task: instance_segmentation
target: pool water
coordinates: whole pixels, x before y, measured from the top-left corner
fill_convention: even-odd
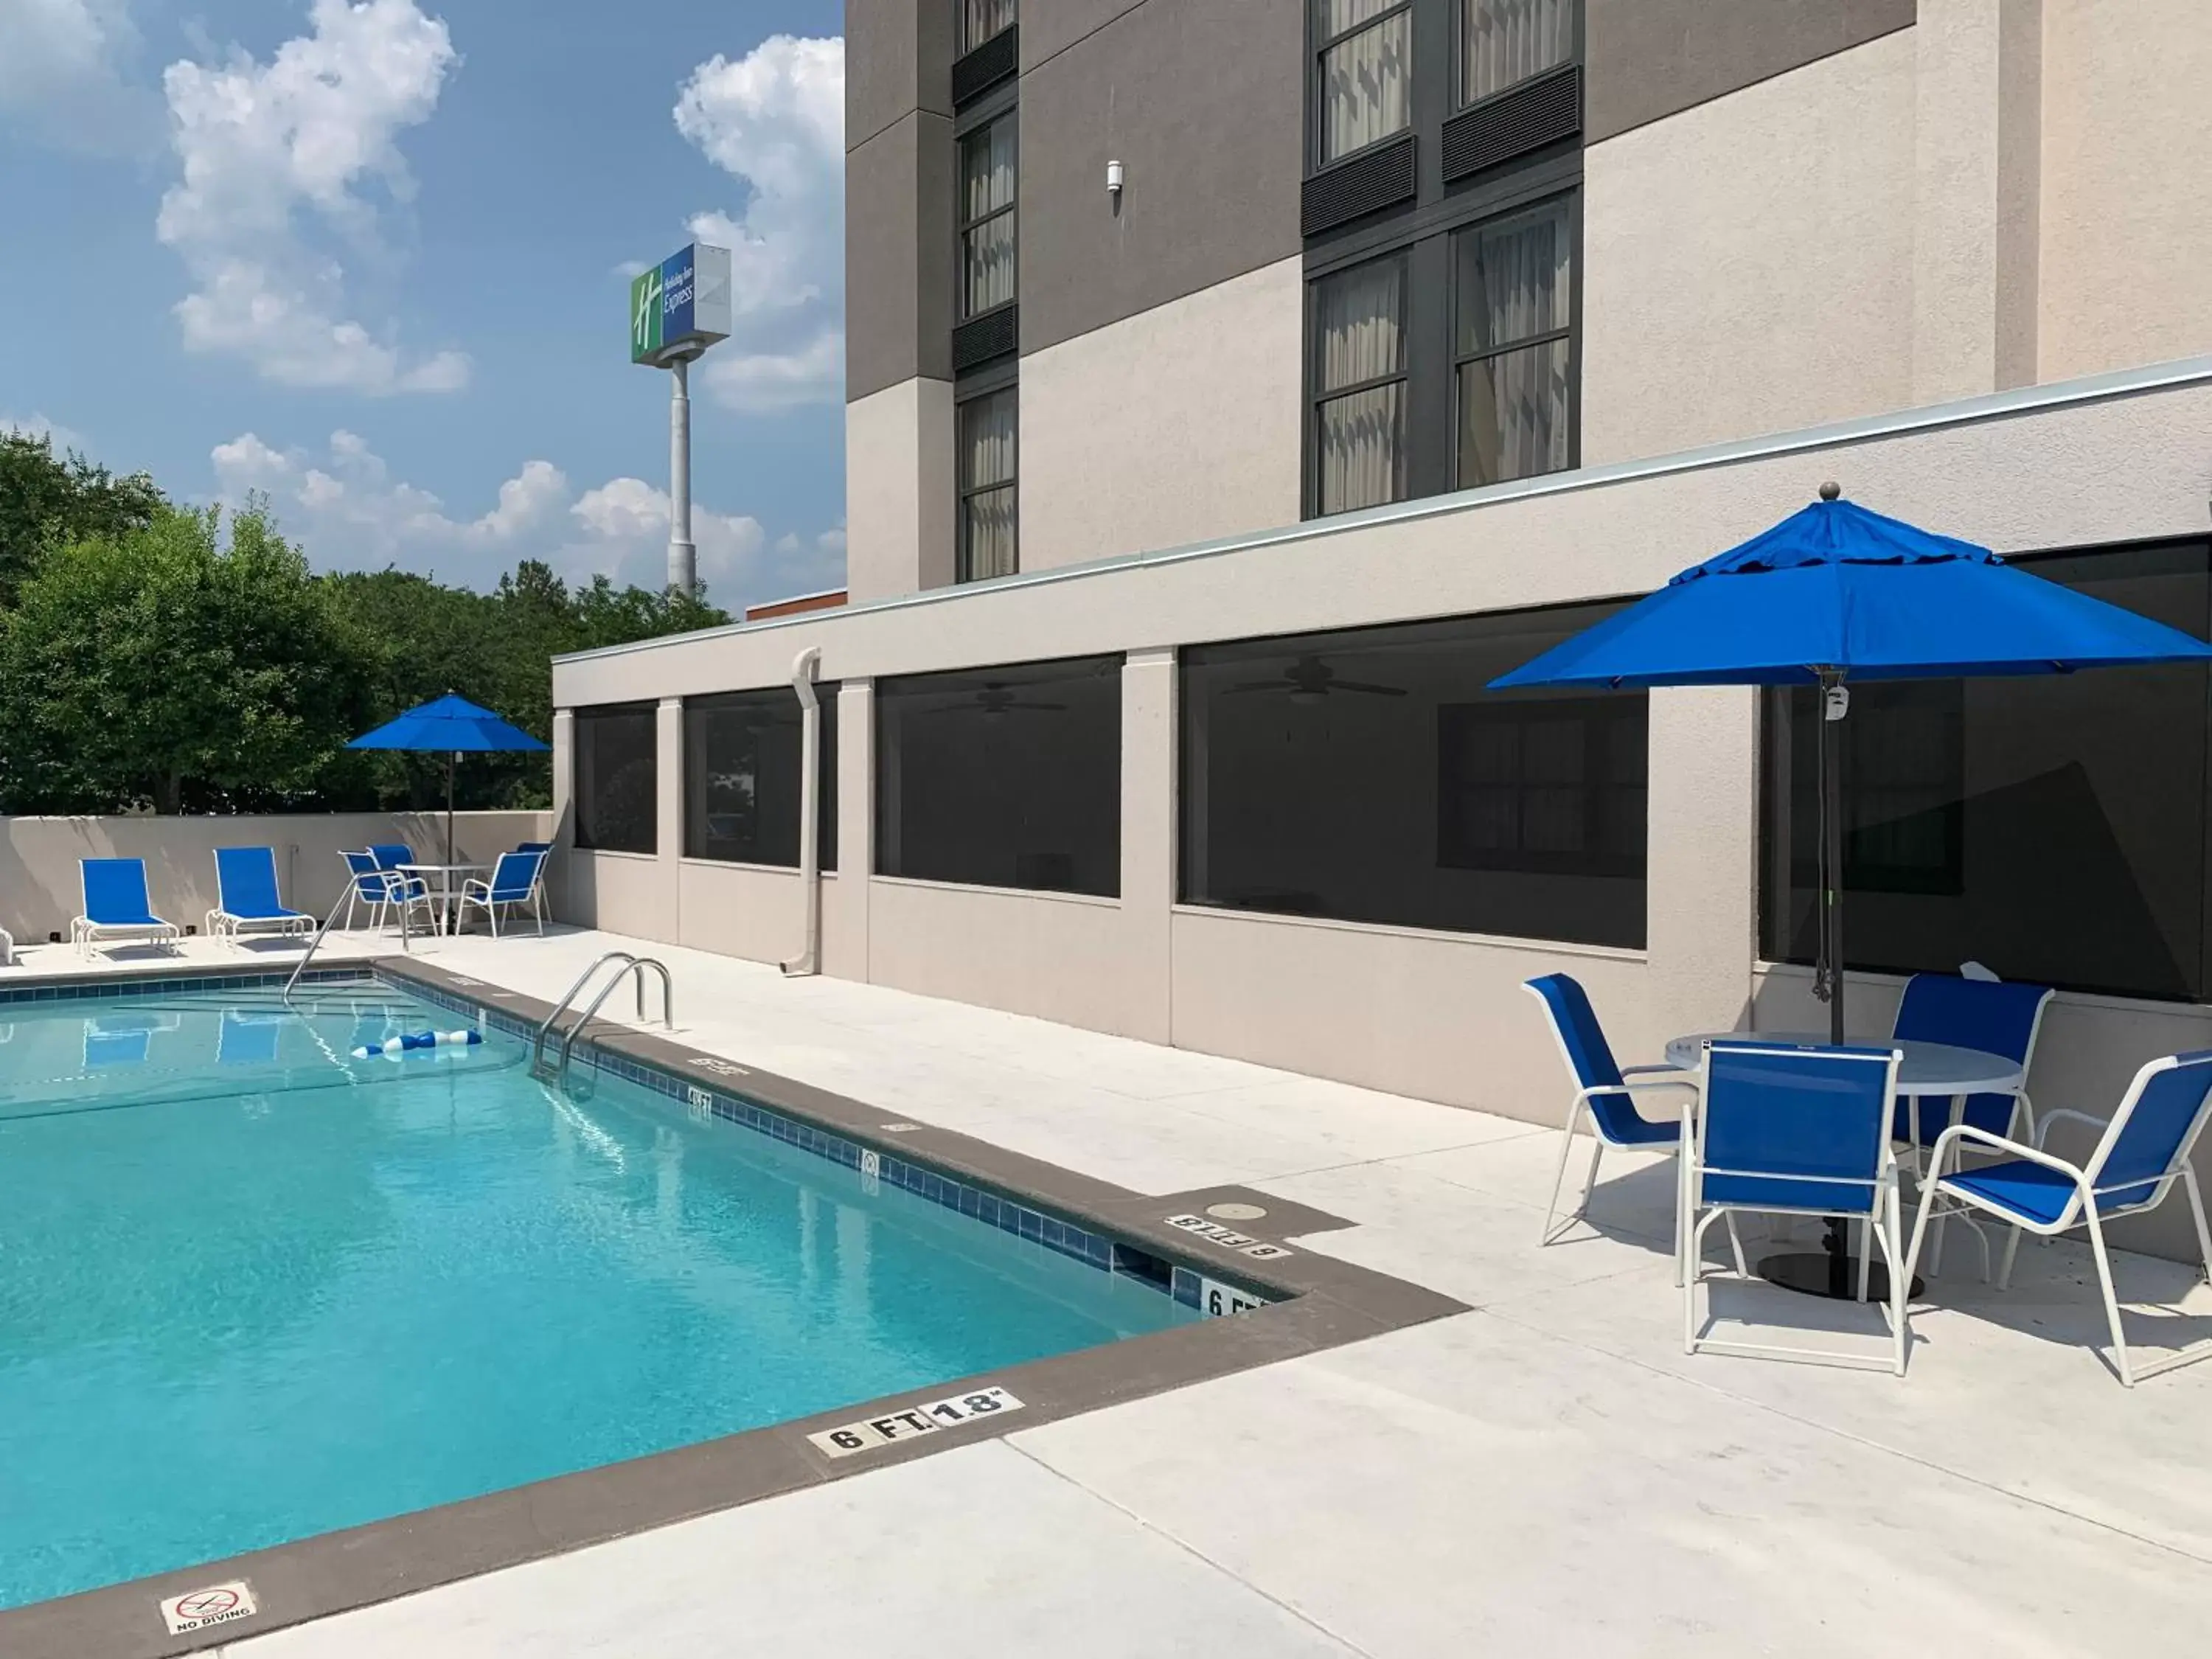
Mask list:
[[[490,1032],[482,1046],[356,1060],[349,1051],[404,1030],[456,1028],[466,1018],[380,985],[308,988],[294,1012],[265,990],[0,1007],[0,1607],[20,1604],[277,1543],[1183,1322],[1195,1316],[1152,1286],[1086,1266],[817,1157],[611,1076],[570,1097],[531,1079],[524,1042]]]

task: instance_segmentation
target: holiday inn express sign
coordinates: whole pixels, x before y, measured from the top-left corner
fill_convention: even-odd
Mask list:
[[[730,255],[726,249],[693,243],[632,279],[629,295],[630,349],[633,362],[659,366],[697,356],[709,345],[726,337],[731,328]]]

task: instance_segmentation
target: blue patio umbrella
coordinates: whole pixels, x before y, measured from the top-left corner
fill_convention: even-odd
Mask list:
[[[550,746],[500,716],[450,692],[436,700],[407,711],[385,725],[349,743],[349,749],[442,752],[447,756],[447,785],[446,862],[450,865],[453,857],[453,796],[455,762],[464,753],[501,751],[544,751]]]
[[[1671,579],[1665,587],[1492,683],[1493,690],[1543,686],[1635,688],[1705,685],[1818,685],[1824,690],[1820,744],[1820,948],[1815,991],[1829,1003],[1832,1040],[1842,1042],[1844,1025],[1840,896],[1842,852],[1839,722],[1847,716],[1850,682],[2061,673],[2101,666],[2212,660],[2212,646],[2175,629],[2011,567],[1988,549],[1922,530],[1842,500],[1837,485],[1826,484],[1819,500],[1761,534]]]

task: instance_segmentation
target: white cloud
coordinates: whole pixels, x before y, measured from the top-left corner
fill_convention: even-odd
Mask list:
[[[404,352],[390,337],[347,316],[346,272],[339,255],[386,261],[387,220],[412,197],[412,179],[395,143],[401,131],[428,119],[456,57],[445,23],[424,15],[412,0],[313,0],[308,33],[286,41],[265,64],[240,51],[221,65],[178,61],[163,76],[181,179],[164,194],[155,230],[182,257],[195,288],[176,307],[188,349],[243,356],[268,380],[289,386],[342,388],[376,394],[457,390],[468,381],[468,358],[450,349],[423,356]]]
[[[40,137],[61,147],[100,154],[125,153],[149,147],[159,139],[158,107],[144,87],[129,85],[124,76],[124,63],[141,44],[125,0],[0,0],[0,115],[15,116]]]
[[[250,431],[214,449],[211,458],[221,498],[234,505],[252,490],[266,494],[286,534],[299,541],[319,569],[379,568],[392,565],[480,586],[489,585],[521,558],[541,558],[571,581],[605,573],[618,583],[658,587],[664,580],[671,505],[665,490],[635,477],[620,477],[578,493],[562,471],[547,460],[531,459],[499,487],[495,505],[475,518],[453,516],[435,495],[392,477],[386,465],[359,435],[343,429],[332,434],[324,455],[274,447]],[[842,528],[803,541],[787,536],[772,550],[758,520],[694,505],[693,528],[700,575],[715,602],[734,610],[748,602],[836,583],[843,561]]]
[[[699,370],[703,386],[720,403],[749,411],[772,410],[842,398],[843,348],[843,162],[844,44],[841,39],[802,40],[779,33],[734,62],[720,54],[697,67],[682,88],[673,114],[679,131],[715,164],[748,184],[750,192],[740,213],[701,212],[688,225],[696,240],[731,248],[734,322],[732,337],[708,353]]]

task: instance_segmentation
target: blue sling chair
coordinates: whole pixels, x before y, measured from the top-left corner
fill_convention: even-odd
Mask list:
[[[2212,1049],[2154,1059],[2137,1072],[2117,1110],[2109,1121],[2071,1110],[2046,1113],[2030,1142],[2014,1140],[1967,1122],[1951,1127],[1937,1137],[1905,1274],[1909,1279],[1931,1220],[1963,1209],[1992,1217],[2013,1227],[1996,1283],[2008,1287],[2022,1232],[2049,1237],[2085,1226],[2094,1255],[2118,1376],[2124,1386],[2212,1352],[2212,1342],[2199,1342],[2142,1364],[2132,1360],[2126,1345],[2103,1231],[2117,1217],[2154,1210],[2179,1184],[2189,1198],[2203,1273],[2212,1279],[2212,1236],[2191,1154],[2212,1112]],[[2052,1127],[2070,1121],[2099,1132],[2091,1152],[2077,1164],[2050,1152],[2045,1144]],[[1959,1154],[1971,1149],[1998,1158],[1960,1168]]]

